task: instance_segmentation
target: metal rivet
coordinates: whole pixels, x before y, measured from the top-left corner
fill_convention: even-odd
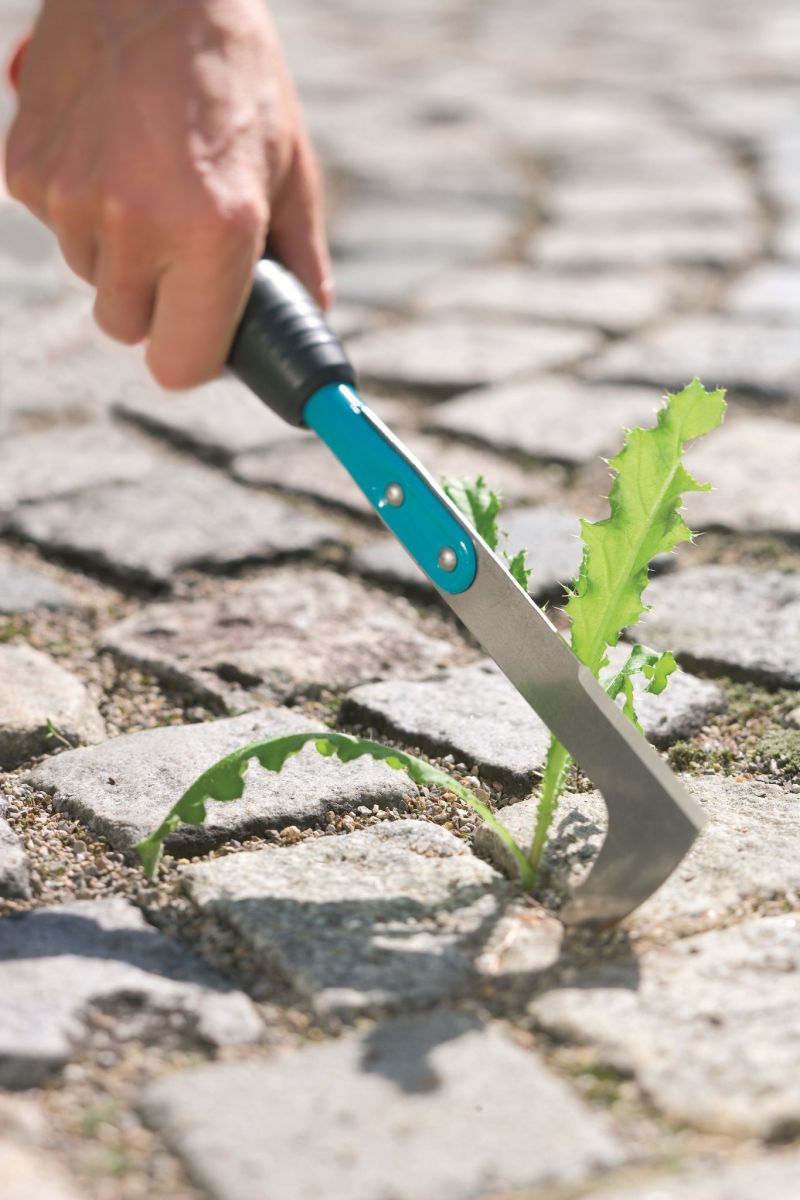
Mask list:
[[[458,564],[457,556],[454,550],[449,547],[444,547],[440,552],[438,558],[438,564],[441,570],[451,574],[456,568]]]
[[[405,497],[403,488],[398,483],[392,483],[387,486],[385,493],[385,500],[391,507],[398,508],[404,503]]]

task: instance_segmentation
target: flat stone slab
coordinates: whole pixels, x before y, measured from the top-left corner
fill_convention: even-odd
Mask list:
[[[141,1104],[145,1117],[182,1156],[195,1179],[219,1200],[262,1200],[268,1193],[290,1200],[324,1195],[329,1200],[423,1200],[466,1200],[501,1191],[573,1184],[622,1163],[625,1152],[598,1116],[532,1052],[515,1045],[503,1032],[469,1017],[441,1011],[428,1015],[397,1018],[369,1030],[261,1063],[213,1065],[176,1074],[147,1087]]]
[[[775,247],[776,251],[782,258],[791,262],[800,264],[800,217],[796,217],[793,221],[788,221],[777,230]]]
[[[9,644],[0,647],[0,768],[11,769],[28,759],[59,748],[48,727],[50,721],[62,737],[74,744],[101,741],[105,734],[104,723],[97,707],[83,683],[45,654],[26,645]]]
[[[9,898],[27,898],[30,894],[30,863],[22,841],[2,817],[4,809],[2,799],[0,799],[0,897]]]
[[[626,230],[662,221],[667,227],[677,225],[718,227],[729,221],[742,221],[757,217],[757,203],[744,175],[729,174],[719,179],[717,187],[709,188],[705,179],[677,179],[668,184],[661,180],[650,182],[634,180],[563,180],[550,187],[544,196],[544,205],[552,219],[578,225]]]
[[[212,600],[152,604],[106,631],[103,644],[120,657],[210,703],[241,709],[255,698],[272,702],[328,689],[341,691],[374,679],[423,674],[452,663],[459,647],[425,633],[415,610],[404,599],[374,592],[359,582],[326,570],[284,567],[253,580]]]
[[[739,279],[729,294],[727,300],[727,308],[737,316],[791,323],[795,326],[800,316],[800,264],[795,266],[767,263],[758,266]]]
[[[562,594],[562,585],[567,584],[578,573],[583,549],[578,539],[579,527],[578,519],[559,510],[537,506],[511,511],[502,515],[502,525],[508,536],[505,543],[511,553],[526,546],[531,548],[529,559],[533,567],[529,590],[532,595],[541,598]],[[423,589],[432,596],[437,594],[432,584],[396,539],[390,536],[354,551],[350,562],[360,573],[384,582]]]
[[[485,257],[501,251],[515,231],[514,216],[496,204],[448,203],[440,198],[415,203],[408,200],[390,203],[372,198],[364,198],[348,205],[347,210],[334,221],[331,233],[331,248],[335,258],[370,258],[387,254],[408,254],[412,257],[428,256],[439,261],[467,261]]]
[[[650,273],[614,270],[567,275],[511,264],[457,272],[422,290],[415,298],[415,307],[423,311],[485,313],[592,326],[610,333],[623,334],[659,318],[670,306],[671,290],[664,278]]]
[[[323,443],[313,437],[300,439],[269,451],[258,451],[237,456],[233,464],[233,475],[250,486],[268,486],[311,497],[361,515],[374,515],[374,509],[342,465]],[[535,474],[511,461],[464,444],[426,435],[403,433],[403,442],[435,478],[443,476],[476,478],[481,475],[511,503],[538,498],[544,484]]]
[[[548,226],[534,236],[528,246],[527,257],[533,263],[543,267],[585,270],[589,268],[652,268],[656,266],[704,266],[716,268],[730,268],[753,259],[761,247],[762,237],[759,225],[756,221],[732,221],[716,226],[702,226],[692,223],[666,226],[663,221],[655,221],[649,226],[620,230],[571,224]]]
[[[662,928],[695,930],[715,924],[721,917],[750,913],[754,904],[794,893],[800,885],[800,805],[797,794],[774,785],[741,782],[725,777],[710,776],[683,780],[691,794],[698,800],[709,818],[695,845],[670,879],[625,922],[628,927],[651,935]],[[607,828],[606,810],[599,793],[564,795],[557,812],[547,858],[551,880],[564,893],[581,881],[597,852]],[[503,809],[502,820],[522,846],[531,844],[538,802],[533,798]],[[511,877],[517,872],[509,854],[491,831],[482,827],[475,836],[475,850]]]
[[[361,259],[347,259],[336,263],[335,276],[337,295],[348,303],[383,309],[406,309],[419,288],[434,281],[441,274],[442,261],[421,252],[414,255],[398,253],[387,252]]]
[[[233,989],[182,946],[152,929],[138,909],[119,897],[44,908],[0,922],[0,1087],[16,1089],[38,1086],[67,1063],[87,1031],[88,1006],[135,1002],[139,1011],[125,1020],[127,1035],[153,1041],[162,1029],[175,1031],[170,1017],[179,1016],[194,1041],[218,1047],[253,1042],[261,1035],[261,1021],[246,995]]]
[[[727,425],[691,450],[686,463],[696,478],[713,484],[715,490],[709,494],[693,494],[687,497],[686,518],[692,529],[719,528],[744,533],[772,533],[784,536],[797,536],[800,532],[800,488],[798,484],[798,464],[800,460],[800,424],[760,416],[742,418]]]
[[[192,448],[210,461],[227,462],[238,454],[287,442],[304,434],[279,418],[250,391],[230,376],[203,387],[180,393],[174,393],[143,384],[129,387],[114,406],[115,413],[136,425],[179,446]]]
[[[257,495],[213,471],[194,464],[179,463],[154,473],[137,483],[99,488],[74,497],[24,507],[10,520],[15,532],[52,552],[62,553],[121,578],[159,585],[167,585],[177,572],[194,568],[230,568],[244,563],[312,553],[339,540],[339,528],[329,520],[297,512],[279,498]]]
[[[118,850],[127,850],[157,827],[190,784],[219,759],[255,741],[321,728],[320,724],[284,709],[276,708],[231,719],[193,725],[165,727],[115,738],[97,747],[61,754],[37,767],[25,780],[35,788],[53,794],[54,804],[102,835]],[[365,758],[348,765],[319,756],[312,747],[289,761],[279,776],[263,770],[257,762],[250,763],[244,797],[229,804],[209,802],[206,822],[201,826],[183,826],[167,840],[167,851],[177,854],[200,854],[230,839],[257,835],[290,825],[306,826],[323,821],[328,811],[345,812],[365,804],[399,808],[416,787],[406,776]]]
[[[718,1168],[712,1172],[694,1173],[688,1172],[679,1176],[658,1176],[643,1185],[605,1190],[597,1193],[597,1200],[754,1200],[784,1200],[800,1191],[800,1153],[773,1154],[756,1160]]]
[[[40,1151],[20,1144],[2,1135],[0,1139],[0,1192],[5,1200],[30,1200],[34,1197],[38,1200],[80,1200],[80,1194],[58,1165]]]
[[[57,610],[69,607],[70,599],[65,589],[45,575],[19,566],[12,562],[0,562],[0,615],[23,613],[37,609],[46,609]]]
[[[492,868],[472,855],[465,843],[437,825],[415,820],[400,820],[350,834],[309,840],[288,848],[246,852],[185,868],[182,879],[192,901],[204,913],[222,920],[268,977],[276,974],[324,1016],[348,1016],[375,1009],[421,1007],[466,993],[477,977],[476,963],[493,927],[501,918],[508,887]],[[558,933],[549,954],[557,957]]]
[[[673,650],[685,666],[786,687],[800,687],[800,577],[775,571],[755,573],[736,567],[710,565],[683,570],[651,582],[645,596],[653,610],[645,615],[636,632],[637,639],[653,647]]]
[[[707,387],[725,386],[729,391],[791,399],[800,387],[800,345],[794,327],[713,316],[696,315],[674,321],[653,332],[611,347],[594,360],[584,372],[588,378],[616,382],[649,383],[675,391],[683,387],[695,376],[699,376]]]
[[[789,1136],[800,1120],[800,1090],[797,1083],[800,1037],[796,981],[800,963],[800,920],[794,915],[751,920],[724,930],[707,932],[646,953],[642,957],[581,974],[572,986],[555,989],[536,999],[530,1008],[537,1022],[552,1035],[592,1045],[602,1061],[635,1076],[649,1100],[670,1118],[711,1132],[769,1139]]]
[[[533,380],[476,391],[438,405],[431,413],[428,426],[432,430],[476,440],[500,452],[510,452],[572,464],[581,464],[616,451],[620,446],[623,429],[638,426],[651,427],[659,401],[657,390],[592,384],[559,376],[541,376]]]
[[[0,445],[0,515],[12,512],[19,504],[45,500],[78,492],[109,483],[127,483],[140,480],[158,466],[159,458],[142,439],[132,432],[119,429],[107,421],[67,427],[3,439]]]
[[[436,754],[453,753],[458,759],[479,766],[481,773],[526,788],[541,777],[549,743],[549,731],[493,662],[485,661],[454,669],[420,682],[391,681],[362,686],[347,694],[342,711],[343,720],[373,725]],[[724,699],[717,686],[681,672],[674,675],[666,692],[657,697],[646,693],[643,679],[634,683],[638,710],[648,739],[664,745],[695,730],[712,714],[724,709]],[[624,647],[613,652],[612,663],[618,667],[627,659],[629,649]]]
[[[418,321],[374,332],[352,341],[350,349],[355,365],[364,378],[387,384],[394,384],[451,394],[472,387],[497,383],[525,372],[541,371],[570,364],[598,349],[599,339],[594,333],[556,324],[535,326],[494,319],[470,319],[466,318]]]

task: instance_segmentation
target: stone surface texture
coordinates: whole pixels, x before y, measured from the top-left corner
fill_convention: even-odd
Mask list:
[[[41,608],[55,610],[69,607],[70,600],[66,590],[47,576],[39,572],[21,567],[12,562],[0,562],[0,615],[22,613]]]
[[[394,681],[365,685],[350,692],[345,701],[342,718],[377,727],[438,755],[453,749],[467,764],[477,764],[484,775],[505,780],[518,787],[529,786],[542,775],[549,743],[549,732],[522,697],[494,664],[486,660],[464,667],[455,668],[423,681]],[[679,671],[661,696],[647,695],[645,681],[637,680],[634,686],[641,722],[649,739],[661,743],[670,743],[698,728],[711,715],[724,709],[724,698],[716,685]],[[612,666],[619,670],[629,653],[623,646],[611,653]]]
[[[341,690],[369,680],[406,674],[419,675],[452,661],[457,652],[452,644],[424,633],[418,617],[404,600],[376,596],[358,582],[328,571],[285,568],[248,583],[217,600],[155,604],[108,630],[104,640],[114,653],[206,700],[241,708],[248,695],[273,701],[329,689]]]
[[[797,861],[800,850],[800,807],[796,793],[776,785],[740,782],[720,776],[685,780],[688,790],[698,800],[708,819],[691,851],[666,883],[625,923],[641,933],[671,926],[679,929],[707,927],[722,919],[748,912],[757,904],[794,896],[800,886],[800,869]],[[597,852],[607,829],[607,815],[599,793],[564,795],[557,810],[547,856],[549,874],[563,892],[582,879]],[[502,820],[521,846],[531,844],[538,807],[535,797],[503,809]],[[517,873],[508,852],[492,831],[482,826],[475,837],[475,850],[509,875]]]
[[[724,1167],[719,1170],[694,1173],[686,1172],[676,1176],[656,1176],[643,1185],[596,1190],[591,1193],[592,1200],[663,1200],[707,1200],[751,1200],[754,1196],[761,1200],[783,1200],[800,1188],[800,1156],[795,1152],[788,1152]],[[580,1200],[589,1200],[589,1193],[580,1196]]]
[[[800,920],[794,916],[778,916],[749,921],[726,929],[709,931],[578,978],[574,987],[557,988],[534,1001],[531,1009],[537,1023],[551,1034],[591,1044],[602,1061],[635,1075],[644,1092],[666,1115],[705,1130],[741,1136],[773,1138],[792,1134],[800,1119],[800,1099],[794,1067],[800,1035],[794,982],[800,963]]]
[[[4,819],[4,803],[0,796],[0,897],[11,898],[27,898],[30,894],[30,863],[21,838],[15,833]]]
[[[35,756],[58,749],[59,742],[52,732],[53,726],[61,737],[74,744],[100,741],[105,735],[104,723],[97,706],[82,682],[47,655],[26,645],[0,645],[0,767],[14,767]]]
[[[0,1136],[0,1192],[6,1200],[31,1200],[32,1196],[39,1200],[81,1200],[81,1195],[66,1175],[56,1164],[43,1157],[41,1153]]]
[[[126,850],[157,828],[181,795],[201,774],[221,758],[256,741],[324,728],[322,723],[278,707],[254,714],[197,725],[163,727],[112,739],[99,746],[64,753],[40,765],[26,778],[34,787],[52,793],[56,806],[107,838],[116,849]],[[208,820],[201,826],[183,826],[167,841],[168,850],[196,854],[232,837],[241,838],[292,825],[305,826],[323,821],[328,811],[345,812],[365,803],[397,808],[416,789],[407,777],[368,759],[346,766],[336,760],[322,759],[310,748],[288,762],[280,776],[267,772],[256,763],[250,764],[244,796],[233,804],[209,804]]]
[[[800,580],[793,574],[773,571],[751,572],[738,567],[708,566],[689,569],[652,581],[645,596],[652,609],[637,628],[637,638],[656,648],[671,648],[685,665],[779,686],[797,687],[800,682]]]
[[[122,1006],[135,997],[133,1014],[127,1017],[128,1036],[158,1038],[159,1027],[168,1026],[170,1013],[183,1019],[189,1040],[214,1046],[243,1044],[259,1039],[262,1024],[250,1001],[219,978],[188,951],[149,927],[140,911],[120,898],[98,901],[79,901],[0,921],[0,1086],[13,1089],[37,1086],[69,1061],[85,1030],[88,1005]]]
[[[323,1193],[332,1200],[373,1200],[380,1195],[399,1200],[469,1200],[490,1191],[572,1184],[624,1161],[624,1150],[599,1119],[554,1076],[537,1056],[518,1047],[499,1030],[470,1018],[442,1011],[431,1015],[397,1018],[363,1034],[355,1034],[263,1064],[233,1064],[190,1071],[156,1083],[145,1093],[143,1108],[148,1121],[165,1131],[201,1183],[221,1200],[261,1200],[269,1188],[286,1200],[299,1200]],[[309,1127],[314,1129],[315,1154],[306,1154]],[[559,1135],[566,1125],[571,1131],[569,1143]],[[236,1158],[228,1152],[234,1143],[240,1148]]]
[[[12,519],[13,530],[43,548],[66,554],[121,577],[156,584],[167,584],[176,573],[191,568],[221,568],[316,551],[338,540],[338,528],[328,518],[304,515],[286,506],[279,498],[257,495],[203,467],[178,463],[151,474],[141,482],[92,490],[73,500],[57,500],[25,507]]]

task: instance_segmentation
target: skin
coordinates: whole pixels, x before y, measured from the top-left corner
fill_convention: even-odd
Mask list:
[[[147,361],[156,380],[166,388],[194,387],[219,375],[250,287],[252,272],[269,235],[269,249],[297,274],[324,308],[330,304],[331,288],[319,174],[280,43],[263,0],[45,0],[20,70],[17,111],[6,145],[7,190],[55,232],[69,266],[96,289],[95,317],[103,330],[126,345],[147,341]]]

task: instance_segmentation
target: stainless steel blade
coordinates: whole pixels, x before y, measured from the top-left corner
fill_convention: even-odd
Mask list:
[[[458,595],[440,595],[565,747],[605,798],[609,819],[608,833],[591,873],[575,893],[562,915],[569,924],[608,924],[620,920],[650,896],[666,880],[687,852],[706,820],[701,810],[655,751],[636,730],[588,670],[576,658],[547,617],[516,582],[501,562],[478,537],[474,537],[479,569],[472,587]]]

